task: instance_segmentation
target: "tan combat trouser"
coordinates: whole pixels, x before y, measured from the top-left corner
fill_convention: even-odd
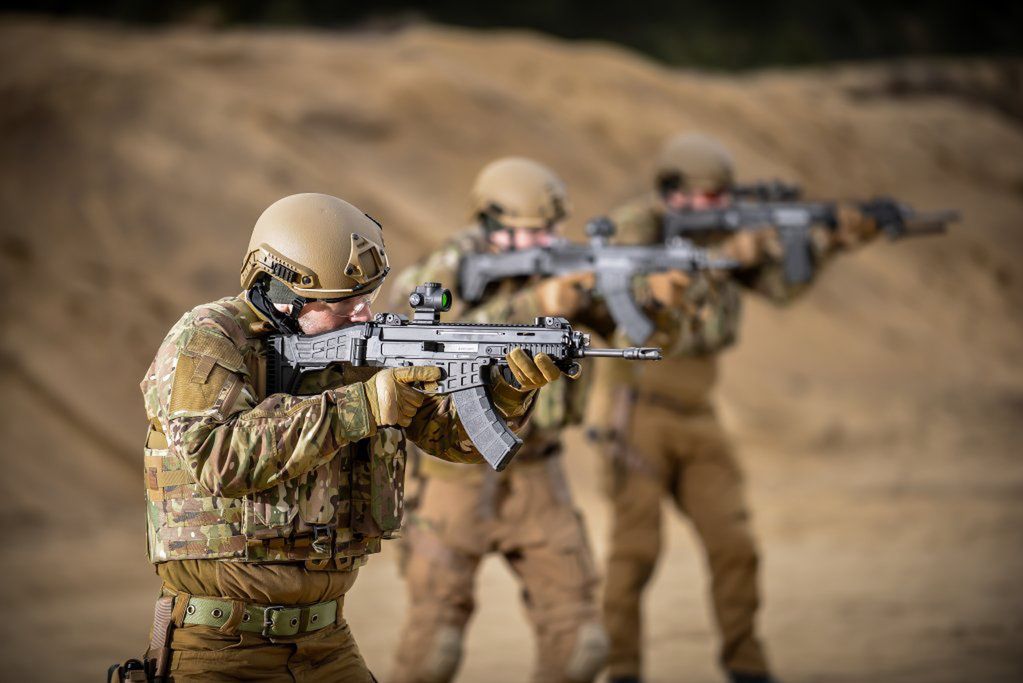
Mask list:
[[[245,681],[315,682],[324,681],[371,683],[375,681],[361,655],[347,623],[341,623],[306,635],[270,640],[254,633],[223,634],[214,628],[203,626],[186,626],[175,629],[172,641],[171,680],[175,682],[194,681],[230,682]]]
[[[399,644],[393,680],[402,683],[453,680],[460,663],[464,630],[474,609],[474,578],[480,563],[487,552],[501,552],[522,585],[525,607],[537,637],[537,657],[533,681],[591,681],[603,666],[607,645],[596,602],[597,576],[582,520],[572,505],[559,456],[538,462],[516,462],[501,476],[488,470],[484,477],[431,478],[426,481],[418,507],[407,522],[405,571],[411,605]]]
[[[743,488],[743,477],[728,440],[710,406],[686,412],[640,399],[635,406],[625,454],[617,461],[612,481],[613,519],[603,609],[611,645],[609,664],[611,676],[636,676],[640,675],[642,634],[641,597],[661,551],[661,499],[670,495],[680,511],[691,520],[704,547],[711,575],[711,594],[715,619],[722,638],[720,661],[727,670],[752,674],[767,673],[765,653],[755,634],[755,616],[759,603],[757,582],[758,558]]]

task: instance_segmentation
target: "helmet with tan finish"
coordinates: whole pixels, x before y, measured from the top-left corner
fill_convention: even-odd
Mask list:
[[[276,290],[275,300],[280,300],[281,286],[289,290],[293,298],[305,300],[336,300],[364,294],[376,290],[382,282],[389,268],[380,224],[356,207],[334,196],[315,193],[303,193],[282,198],[266,209],[255,224],[241,272],[241,285],[247,290],[268,276],[272,293]]]
[[[491,220],[505,228],[543,229],[549,227],[566,217],[569,211],[566,188],[561,179],[548,167],[530,159],[519,157],[504,157],[490,163],[481,170],[476,179],[471,194],[472,207],[475,216]]]
[[[731,155],[723,145],[715,139],[699,133],[688,133],[678,135],[669,139],[660,152],[657,163],[656,180],[658,188],[663,194],[676,189],[690,192],[719,192],[728,190],[734,183],[734,162]]]

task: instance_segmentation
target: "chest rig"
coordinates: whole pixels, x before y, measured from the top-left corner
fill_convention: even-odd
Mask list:
[[[214,496],[198,485],[181,460],[171,452],[156,420],[151,419],[144,452],[149,557],[152,562],[192,559],[213,559],[252,562],[277,562],[300,561],[343,569],[359,567],[369,554],[380,551],[381,540],[397,535],[402,519],[406,444],[403,431],[392,428],[379,429],[373,436],[346,446],[319,467],[268,489],[237,498]],[[258,320],[243,300],[230,300],[209,305],[218,308],[222,320],[227,313],[245,335],[248,343],[240,352],[258,399],[265,399],[266,349],[260,338],[249,334],[250,325]],[[314,394],[368,378],[372,371],[332,368],[303,378],[297,394]]]

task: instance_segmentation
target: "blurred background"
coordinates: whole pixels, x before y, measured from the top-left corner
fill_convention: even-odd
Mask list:
[[[765,559],[763,631],[783,681],[1023,681],[1023,269],[1023,75],[1021,3],[883,2],[633,3],[605,8],[582,2],[438,3],[206,2],[6,2],[0,18],[0,435],[0,524],[5,540],[0,559],[0,669],[17,680],[97,680],[110,663],[143,651],[158,582],[146,560],[140,454],[145,421],[137,385],[164,334],[185,309],[238,291],[237,273],[253,222],[269,203],[297,191],[339,194],[383,221],[394,265],[404,266],[466,223],[468,186],[483,163],[503,154],[532,155],[567,179],[576,211],[570,228],[651,186],[653,152],[672,133],[695,129],[721,138],[735,153],[741,179],[779,178],[802,183],[811,197],[897,196],[924,209],[959,208],[966,219],[944,237],[872,245],[829,266],[809,294],[784,310],[750,298],[741,342],[728,356],[717,401],[740,446]],[[650,681],[717,681],[702,561],[686,525],[676,520],[648,600]],[[485,565],[461,681],[520,681],[526,679],[533,647],[512,579],[496,558]],[[390,548],[366,566],[345,607],[370,667],[385,680],[406,602]],[[596,484],[597,457],[572,433],[567,464],[598,555],[604,552],[608,513]]]

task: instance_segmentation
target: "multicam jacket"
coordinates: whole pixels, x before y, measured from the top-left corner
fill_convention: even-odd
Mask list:
[[[439,458],[465,463],[483,462],[457,420],[451,399],[428,399],[407,429],[375,427],[362,383],[376,371],[363,368],[333,368],[304,378],[298,395],[265,394],[266,324],[241,295],[202,305],[185,314],[166,336],[141,385],[150,424],[145,451],[149,554],[152,562],[189,559],[216,559],[252,562],[289,561],[333,561],[339,569],[357,567],[401,526],[406,438]],[[527,407],[508,420],[515,429]]]
[[[462,231],[417,264],[406,269],[395,276],[391,310],[404,311],[407,307],[407,296],[417,285],[428,281],[441,283],[454,293],[450,319],[485,323],[531,323],[543,313],[532,285],[536,278],[522,278],[504,281],[490,286],[479,304],[471,306],[462,299],[459,292],[459,263],[464,255],[484,251],[487,247],[481,228],[475,224]],[[554,454],[560,451],[560,430],[566,426],[580,423],[585,407],[583,399],[587,383],[587,372],[577,380],[566,379],[550,384],[539,391],[529,423],[521,434],[524,444],[514,462],[523,462]],[[592,319],[574,322],[600,329],[606,316],[599,311],[592,314]],[[430,462],[427,467],[433,470],[453,470]]]

